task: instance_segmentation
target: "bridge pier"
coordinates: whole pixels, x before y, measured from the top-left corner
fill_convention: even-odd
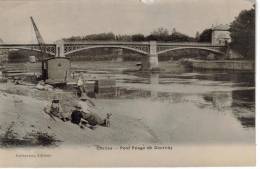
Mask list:
[[[64,44],[63,40],[60,40],[56,42],[56,52],[55,57],[65,57],[65,51]]]
[[[150,46],[149,55],[145,56],[142,62],[142,70],[146,71],[155,70],[159,70],[158,54],[157,53],[157,45],[156,41],[150,41]]]

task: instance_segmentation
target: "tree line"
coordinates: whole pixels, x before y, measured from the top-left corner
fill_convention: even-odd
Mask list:
[[[132,41],[136,42],[145,41],[153,41],[172,42],[192,42],[196,41],[195,38],[189,36],[182,33],[178,32],[173,28],[172,32],[171,33],[165,28],[160,27],[152,32],[148,35],[146,36],[142,34],[124,35],[117,35],[112,32],[96,34],[87,35],[83,36],[73,36],[68,38],[64,38],[63,40],[68,41],[89,41],[93,40],[100,41]]]

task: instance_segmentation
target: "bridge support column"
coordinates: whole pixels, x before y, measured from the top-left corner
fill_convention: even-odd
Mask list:
[[[56,53],[55,57],[65,57],[64,48],[64,44],[63,40],[59,40],[61,41],[57,41],[56,46]]]
[[[142,70],[148,71],[151,70],[159,70],[158,54],[157,53],[157,45],[156,41],[150,41],[150,48],[149,55],[144,58],[142,63],[143,67],[142,65]]]

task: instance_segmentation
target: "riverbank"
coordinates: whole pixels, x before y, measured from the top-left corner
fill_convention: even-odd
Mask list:
[[[99,126],[93,130],[88,128],[82,129],[80,127],[69,122],[64,122],[58,119],[54,120],[44,113],[43,108],[50,102],[54,95],[58,95],[61,100],[62,107],[68,116],[76,102],[79,102],[84,107],[88,103],[82,102],[72,94],[59,89],[55,89],[48,91],[37,90],[35,86],[15,85],[12,83],[0,83],[0,147],[48,146],[71,145],[82,145],[93,146],[98,144],[103,145],[126,144],[143,142],[148,143],[157,143],[158,139],[154,137],[149,128],[144,124],[132,116],[121,114],[118,112],[112,112],[111,123],[111,127],[103,127]],[[108,103],[103,103],[100,106],[96,100],[92,101],[99,106],[90,107],[91,111],[94,111],[104,118],[108,110],[103,107],[109,107]]]

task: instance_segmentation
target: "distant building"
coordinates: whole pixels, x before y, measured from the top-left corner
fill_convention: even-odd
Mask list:
[[[8,60],[8,50],[6,49],[0,49],[0,63],[7,62]],[[0,37],[0,44],[3,44],[4,43],[2,39]]]
[[[212,45],[226,45],[226,44],[231,42],[230,30],[230,26],[229,25],[225,25],[221,24],[222,25],[212,26]]]

